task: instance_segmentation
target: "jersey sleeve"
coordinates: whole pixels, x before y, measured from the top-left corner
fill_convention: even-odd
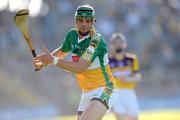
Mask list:
[[[92,63],[95,59],[96,57],[103,53],[103,50],[105,52],[106,45],[104,41],[104,39],[99,33],[99,39],[91,40],[90,43],[89,47],[87,48],[85,52],[84,51],[81,58],[85,59],[86,60],[91,62]]]
[[[139,62],[137,56],[135,56],[133,62],[132,70],[134,73],[139,72]]]
[[[67,32],[69,33],[67,34],[63,43],[64,44],[60,46],[60,50],[62,50],[64,52],[70,52],[72,49],[72,43],[71,32]]]

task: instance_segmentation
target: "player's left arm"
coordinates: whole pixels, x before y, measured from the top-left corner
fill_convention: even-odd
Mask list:
[[[139,69],[139,62],[137,57],[135,54],[132,67],[132,74],[127,77],[126,80],[127,81],[132,82],[136,82],[141,81],[141,78],[142,76]]]
[[[56,64],[56,66],[60,67],[68,71],[75,73],[80,73],[86,70],[91,63],[91,62],[84,59],[80,59],[80,61],[78,62],[72,62],[61,59],[57,57],[56,57],[58,60]],[[39,56],[38,56],[33,59],[34,63],[35,64],[39,62],[43,62],[47,64],[53,64],[54,62],[55,57],[50,53],[46,47],[43,47],[43,49],[44,53]]]
[[[64,60],[57,58],[56,57],[57,61],[56,66],[60,67],[68,71],[75,73],[81,73],[85,71],[91,64],[92,62],[92,58],[94,58],[94,54],[96,51],[96,49],[98,45],[99,44],[95,41],[94,43],[93,41],[91,45],[90,43],[90,45],[82,55],[79,62],[72,62]],[[34,59],[34,63],[41,62],[45,62],[46,64],[50,64],[54,63],[54,61],[55,57],[50,53],[46,47],[43,47],[44,54],[40,56],[35,57]]]
[[[83,59],[82,58],[79,62],[75,62],[67,61],[59,59],[57,64],[55,65],[62,68],[68,71],[79,74],[80,73],[84,72],[89,66],[91,63],[92,62],[87,61]]]

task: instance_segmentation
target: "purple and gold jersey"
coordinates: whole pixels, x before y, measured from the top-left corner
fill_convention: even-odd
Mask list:
[[[120,78],[121,76],[126,77],[127,77],[137,72],[139,72],[139,68],[138,59],[136,55],[128,53],[125,54],[123,59],[119,61],[114,58],[109,58],[109,62],[111,69],[112,72],[115,79],[116,84],[118,88],[129,88],[134,89],[136,86],[136,82],[126,82],[121,80]]]

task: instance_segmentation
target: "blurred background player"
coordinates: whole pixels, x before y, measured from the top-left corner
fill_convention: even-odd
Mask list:
[[[127,42],[125,36],[121,33],[114,33],[111,38],[110,43],[110,52],[109,54],[110,66],[117,85],[118,93],[118,99],[113,108],[113,111],[115,115],[117,120],[136,120],[138,119],[139,109],[137,100],[135,92],[136,83],[141,80],[141,75],[139,71],[139,66],[137,56],[134,54],[126,52],[127,44]]]
[[[36,57],[34,60],[35,65],[38,67],[38,62],[43,62],[46,64],[53,64],[64,69],[69,71],[75,73],[79,82],[79,84],[82,90],[82,93],[78,111],[78,119],[83,120],[101,120],[104,115],[108,109],[112,106],[114,96],[113,91],[113,77],[110,69],[108,57],[107,48],[105,41],[101,34],[96,31],[94,26],[95,18],[95,14],[94,10],[91,6],[87,5],[83,5],[78,7],[75,13],[75,28],[73,28],[68,32],[64,42],[62,46],[57,49],[51,54],[45,47],[43,48],[44,52]],[[72,57],[73,61],[61,60],[70,52],[72,52]],[[40,68],[44,66],[39,66]]]

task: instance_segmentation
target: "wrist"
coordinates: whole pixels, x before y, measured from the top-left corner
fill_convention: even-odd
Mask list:
[[[59,58],[55,56],[53,58],[53,64],[56,65],[58,64]]]

